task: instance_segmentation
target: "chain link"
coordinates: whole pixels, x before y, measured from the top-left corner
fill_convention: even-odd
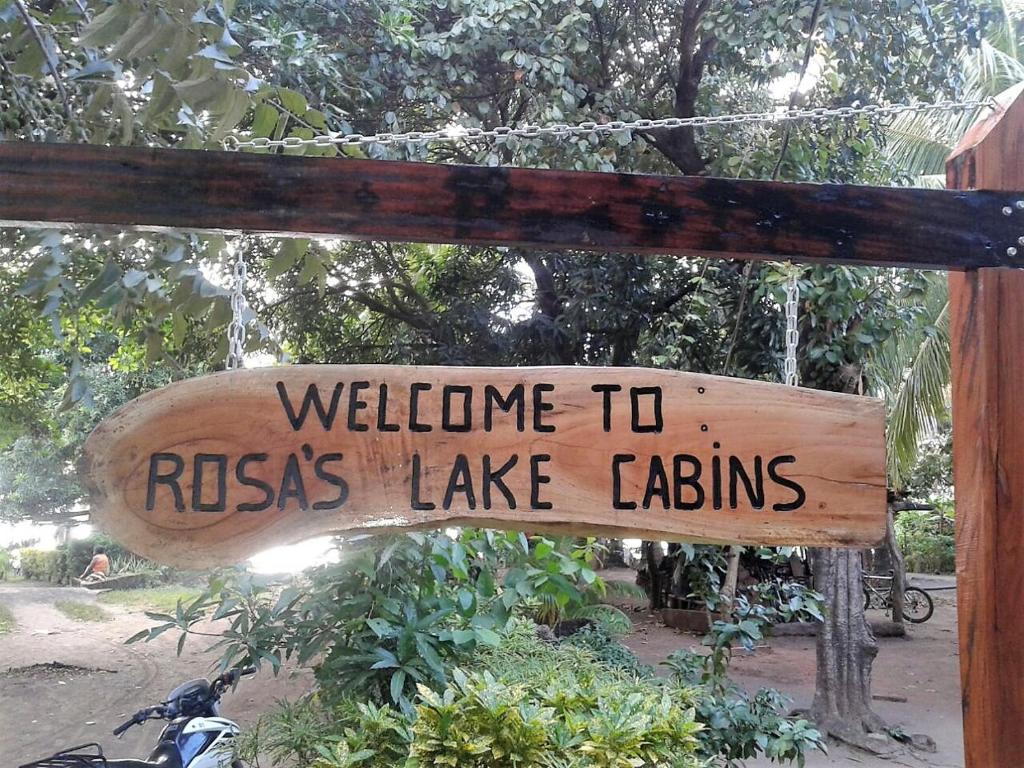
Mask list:
[[[794,266],[790,272],[786,287],[786,300],[785,304],[786,320],[786,333],[785,337],[786,351],[784,366],[784,383],[789,386],[798,386],[799,382],[797,363],[797,350],[799,342],[798,317],[798,306],[800,291],[798,282],[800,270]]]
[[[244,292],[246,287],[247,273],[247,267],[240,250],[233,268],[233,290],[230,302],[232,313],[232,318],[228,328],[228,352],[226,360],[226,369],[230,370],[244,368],[244,357],[246,334],[246,321],[245,317],[248,307]]]
[[[789,110],[712,116],[676,117],[600,123],[589,121],[576,124],[525,125],[521,127],[501,126],[489,129],[474,127],[456,127],[430,131],[391,132],[368,135],[331,133],[308,138],[288,137],[280,139],[261,138],[245,139],[230,136],[221,141],[225,150],[339,146],[398,145],[464,141],[503,142],[512,137],[529,139],[592,135],[604,136],[629,131],[645,131],[687,127],[700,128],[749,124],[778,124],[797,121],[812,121],[861,117],[876,118],[894,117],[902,114],[968,110],[995,106],[993,101],[978,100],[958,102],[947,100],[938,102],[897,105],[867,105],[855,107],[793,109]]]

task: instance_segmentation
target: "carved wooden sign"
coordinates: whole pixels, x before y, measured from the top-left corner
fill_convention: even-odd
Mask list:
[[[531,531],[725,543],[848,546],[873,544],[884,535],[886,507],[883,406],[872,399],[706,375],[626,368],[480,368],[323,365],[268,368],[221,373],[180,382],[138,398],[104,421],[87,440],[83,469],[91,490],[93,519],[132,550],[162,563],[195,567],[236,562],[265,548],[331,532],[382,532],[463,524]]]

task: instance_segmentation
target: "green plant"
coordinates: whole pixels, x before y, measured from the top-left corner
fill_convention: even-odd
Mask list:
[[[771,581],[758,587],[753,602],[745,596],[736,597],[731,621],[717,620],[702,643],[710,650],[704,654],[683,649],[671,654],[665,662],[677,683],[693,687],[696,695],[696,719],[705,726],[701,736],[701,755],[724,759],[727,765],[763,754],[776,762],[788,761],[803,765],[806,753],[814,749],[825,749],[822,734],[806,719],[788,717],[784,714],[788,701],[781,693],[764,688],[751,696],[728,678],[727,672],[734,646],[738,643],[750,651],[762,639],[766,628],[775,623],[804,619],[821,619],[822,596],[798,584]]]
[[[420,686],[410,754],[410,766],[446,766],[473,768],[524,768],[543,764],[549,756],[549,734],[554,722],[554,710],[531,701],[524,686],[508,686],[498,682],[490,673],[467,675],[455,669],[452,682],[441,694],[424,686]]]
[[[626,646],[613,637],[601,626],[592,626],[583,628],[563,640],[563,644],[589,651],[598,662],[610,668],[622,671],[637,677],[648,677],[654,675],[654,669],[649,665],[641,663],[636,655]]]
[[[945,514],[945,510],[940,506],[937,512],[912,510],[902,511],[896,516],[895,525],[897,541],[903,553],[905,566],[908,571],[939,573],[952,573],[955,569],[955,547],[952,522]]]
[[[450,683],[440,690],[421,685],[414,696],[412,709],[403,711],[344,698],[334,702],[322,691],[297,704],[283,704],[243,737],[243,760],[262,752],[279,765],[324,768],[359,765],[365,768],[425,768],[429,766],[591,768],[675,766],[685,768],[698,765],[695,756],[700,729],[693,719],[691,691],[653,676],[640,678],[602,663],[590,651],[568,644],[542,641],[532,620],[512,619],[495,647],[481,646],[467,658],[467,668],[452,670]]]
[[[25,548],[20,551],[22,575],[28,580],[53,581],[57,579],[59,567],[57,551],[45,551],[32,548]]]
[[[249,574],[237,571],[214,576],[203,594],[172,612],[149,614],[160,624],[129,639],[151,639],[174,627],[183,632],[180,647],[188,634],[203,634],[196,626],[207,615],[231,622],[219,643],[222,666],[269,664],[276,672],[285,658],[313,666],[322,688],[364,693],[374,703],[390,702],[407,710],[420,683],[441,691],[447,685],[449,670],[481,645],[497,645],[500,632],[515,611],[529,601],[547,597],[564,607],[580,601],[584,586],[598,587],[600,580],[571,540],[559,543],[538,536],[531,542],[519,533],[466,529],[456,539],[440,533],[379,537],[355,537],[342,543],[340,562],[311,570],[305,578],[279,592],[255,583]]]
[[[59,600],[55,602],[55,607],[66,616],[76,621],[91,622],[111,621],[111,615],[100,607],[96,605],[80,601],[68,600]]]

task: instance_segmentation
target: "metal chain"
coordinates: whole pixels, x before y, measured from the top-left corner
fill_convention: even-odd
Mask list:
[[[510,136],[529,139],[589,135],[608,135],[625,131],[645,131],[686,127],[699,128],[762,123],[775,124],[807,120],[846,119],[860,117],[878,118],[893,117],[901,114],[968,110],[995,106],[992,100],[946,101],[897,105],[867,105],[856,107],[790,109],[781,111],[731,114],[714,116],[675,117],[601,123],[593,122],[516,127],[504,126],[487,129],[472,127],[455,127],[431,131],[414,131],[399,133],[381,133],[369,135],[329,133],[310,138],[290,137],[279,139],[262,138],[244,139],[230,136],[221,141],[225,150],[282,148],[310,146],[343,146],[417,144],[432,142],[483,141],[505,142]]]
[[[786,301],[785,305],[786,317],[786,353],[784,365],[784,383],[789,386],[798,386],[797,350],[799,342],[798,317],[798,305],[800,293],[798,280],[799,276],[799,269],[794,267],[790,272],[786,287]]]
[[[234,285],[230,301],[232,317],[228,327],[228,352],[226,360],[226,369],[230,370],[244,368],[244,357],[246,333],[246,325],[245,314],[248,308],[244,292],[246,287],[247,267],[240,250],[233,268]]]

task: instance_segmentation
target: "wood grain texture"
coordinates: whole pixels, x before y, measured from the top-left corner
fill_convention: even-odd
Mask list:
[[[50,225],[112,225],[120,228],[205,230],[303,234],[381,240],[718,256],[951,269],[1024,265],[1024,255],[1009,257],[1005,251],[1023,231],[999,212],[1018,194],[780,183],[696,177],[671,177],[318,158],[257,154],[0,142],[0,222]]]
[[[328,532],[401,530],[465,524],[532,531],[751,544],[864,546],[884,536],[886,508],[883,406],[873,399],[726,378],[643,369],[605,368],[474,368],[363,366],[291,366],[222,373],[180,382],[137,399],[102,423],[86,443],[83,470],[91,487],[93,519],[132,550],[169,565],[198,567],[235,562],[265,548]],[[312,401],[301,424],[302,402],[314,384],[321,408]],[[382,408],[381,384],[387,387],[386,406]]]
[[[956,492],[957,594],[966,768],[1018,768],[1024,759],[1024,616],[1017,598],[1024,589],[1024,304],[1024,273],[1015,270],[986,269],[949,276],[953,387],[954,471]],[[952,187],[1014,188],[1024,184],[1024,100],[1020,86],[1001,98],[1002,109],[972,130],[947,164],[947,183]],[[1015,210],[1012,218],[1024,233],[1024,211]]]

